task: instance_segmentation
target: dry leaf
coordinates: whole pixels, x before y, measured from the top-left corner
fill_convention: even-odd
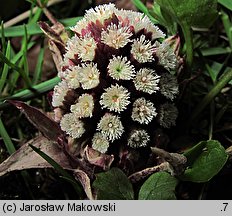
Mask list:
[[[71,169],[71,167],[67,158],[63,152],[57,145],[57,144],[49,140],[42,136],[39,136],[25,144],[7,159],[3,162],[0,165],[0,176],[5,175],[5,174],[13,171],[20,170],[35,168],[49,168],[52,166],[44,160],[40,155],[33,151],[31,147],[29,147],[29,143],[30,144],[38,148],[42,151],[49,156],[65,169]]]
[[[57,47],[56,43],[51,40],[49,40],[49,48],[52,54],[52,57],[58,71],[61,71],[61,64],[63,60],[62,54],[59,48]]]
[[[81,170],[75,170],[74,173],[75,178],[81,183],[84,190],[89,200],[93,200],[94,199],[93,196],[92,192],[91,187],[90,179],[86,173]]]

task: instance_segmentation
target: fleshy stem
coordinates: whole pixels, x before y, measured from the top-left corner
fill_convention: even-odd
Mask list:
[[[191,121],[198,116],[205,107],[214,99],[216,95],[218,95],[220,92],[231,79],[232,81],[232,70],[230,70],[224,74],[221,78],[211,90],[202,100],[198,105],[194,111],[193,112],[192,116],[190,120]]]

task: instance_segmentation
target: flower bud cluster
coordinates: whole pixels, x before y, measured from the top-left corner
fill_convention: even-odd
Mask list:
[[[126,145],[130,148],[137,148],[147,146],[152,141],[153,133],[157,127],[169,128],[175,124],[178,112],[173,102],[178,93],[178,84],[176,78],[172,72],[176,70],[177,64],[177,58],[173,50],[165,39],[165,34],[156,26],[143,14],[138,12],[117,9],[114,4],[106,4],[87,11],[83,19],[77,22],[75,26],[70,27],[74,34],[67,42],[66,46],[66,50],[61,63],[62,69],[58,74],[62,80],[54,89],[52,104],[55,109],[60,109],[62,114],[58,119],[62,130],[70,137],[74,139],[85,138],[91,140],[91,147],[105,154],[112,145]]]

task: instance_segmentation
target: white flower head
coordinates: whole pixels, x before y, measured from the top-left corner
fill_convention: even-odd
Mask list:
[[[94,134],[92,141],[92,148],[102,153],[106,153],[107,150],[109,146],[109,141],[99,132],[98,132]]]
[[[173,104],[169,103],[166,103],[160,106],[159,115],[159,122],[162,127],[166,128],[170,128],[171,126],[175,126],[176,121],[178,114],[178,109]]]
[[[114,56],[110,61],[108,67],[107,66],[109,74],[113,79],[118,80],[131,80],[135,75],[135,70],[133,65],[128,61],[127,57],[118,56]]]
[[[160,79],[160,90],[161,94],[165,96],[167,98],[171,100],[173,100],[179,92],[177,79],[176,78],[174,75],[167,73],[165,74],[163,74]]]
[[[78,102],[76,104],[72,105],[71,106],[71,112],[73,113],[80,118],[92,117],[94,106],[94,100],[92,95],[88,94],[83,94],[78,98]]]
[[[130,25],[133,26],[135,33],[139,32],[140,30],[145,29],[147,33],[148,32],[151,32],[152,34],[152,40],[159,38],[164,38],[165,36],[165,35],[158,27],[153,24],[147,16],[142,13],[129,10],[118,10],[116,13],[120,21],[129,22]]]
[[[148,133],[147,134],[146,130],[141,129],[137,129],[137,130],[132,131],[128,140],[128,146],[130,146],[132,148],[136,148],[148,146],[147,145],[150,140],[150,137]]]
[[[80,120],[79,120],[78,116],[73,113],[68,113],[63,116],[60,123],[61,129],[64,131],[73,138],[79,138],[83,135],[85,131],[84,127],[84,123]]]
[[[78,44],[76,43],[78,39],[78,38],[76,35],[74,36],[67,41],[65,49],[66,49],[66,53],[64,55],[64,61],[67,62],[68,62],[68,59],[74,59],[76,54],[77,54],[77,52]]]
[[[107,29],[102,31],[101,36],[101,41],[109,46],[117,49],[123,47],[130,42],[131,42],[130,38],[132,35],[131,31],[129,26],[122,26],[122,24],[117,25],[112,23],[112,24],[107,27]]]
[[[80,87],[80,83],[78,77],[78,75],[80,68],[79,66],[73,66],[69,68],[65,71],[63,76],[67,83],[69,88],[74,89],[76,89]]]
[[[153,103],[149,101],[144,98],[140,98],[136,100],[133,105],[132,116],[131,116],[133,120],[139,122],[141,124],[149,124],[157,114],[156,112],[156,108],[155,108]]]
[[[120,138],[124,131],[124,128],[119,117],[115,115],[109,114],[111,113],[106,113],[101,119],[97,126],[97,130],[100,131],[103,136],[108,140],[113,142],[115,140]]]
[[[109,86],[101,96],[100,104],[102,105],[102,108],[106,108],[110,110],[110,111],[114,111],[119,113],[127,108],[127,106],[130,102],[129,100],[130,94],[126,88],[117,84],[114,87],[112,84],[110,88]]]
[[[131,53],[134,58],[140,63],[152,62],[154,59],[153,55],[155,46],[153,45],[152,45],[151,41],[145,39],[145,35],[141,35],[139,39],[134,40],[133,45],[132,43]]]
[[[76,51],[78,55],[78,56],[81,60],[85,62],[86,61],[92,61],[94,59],[95,55],[95,51],[97,47],[97,44],[94,39],[91,35],[92,34],[87,34],[83,37],[77,37],[76,44]]]
[[[97,70],[97,65],[92,63],[87,64],[85,63],[84,65],[83,63],[79,73],[79,80],[83,89],[91,89],[97,87],[100,81],[99,78],[100,73],[98,69]]]
[[[143,69],[140,69],[133,81],[136,89],[143,92],[151,94],[154,93],[159,90],[159,86],[158,85],[160,80],[160,76],[156,74],[154,70],[146,68],[141,68]]]
[[[81,19],[75,24],[77,25],[70,27],[70,29],[80,35],[82,35],[82,30],[86,28],[88,26],[89,22],[85,17]]]
[[[168,70],[174,70],[177,66],[177,58],[174,52],[174,50],[170,46],[165,40],[161,45],[160,43],[156,41],[155,46],[156,44],[155,53],[156,55],[159,59],[158,63]]]
[[[165,35],[158,27],[153,24],[147,16],[143,16],[143,17],[139,22],[137,26],[137,31],[142,30],[140,29],[145,29],[147,33],[148,32],[151,32],[152,34],[152,40],[154,40],[160,38],[164,38],[165,36]]]
[[[114,4],[110,3],[108,4],[106,4],[100,5],[94,8],[87,10],[85,15],[84,18],[90,22],[92,22],[96,23],[97,20],[103,24],[104,20],[111,18],[114,12],[117,11]]]
[[[52,106],[54,107],[58,107],[63,105],[64,97],[68,94],[66,93],[70,90],[69,89],[67,82],[64,80],[61,81],[61,82],[57,84],[54,88],[52,100]]]
[[[64,79],[65,76],[69,73],[70,69],[69,68],[62,70],[63,65],[64,67],[68,64],[65,63],[68,63],[63,61],[61,62],[60,63],[60,68],[62,69],[59,70],[57,75],[60,79]]]
[[[119,19],[120,21],[124,21],[124,23],[126,19],[131,25],[133,21],[134,22],[136,23],[140,21],[138,20],[141,20],[143,16],[143,13],[138,12],[130,10],[120,9],[122,10],[117,10],[115,13]]]

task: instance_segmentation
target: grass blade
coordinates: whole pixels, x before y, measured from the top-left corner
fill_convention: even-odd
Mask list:
[[[81,187],[70,174],[66,171],[55,161],[49,156],[43,152],[39,149],[32,145],[29,145],[30,147],[44,159],[52,166],[53,166],[56,171],[60,173],[63,177],[70,180],[70,182],[73,186],[78,195],[81,195],[83,192]]]
[[[60,82],[60,78],[58,77],[54,77],[56,78],[51,79],[36,85],[32,87],[34,91],[32,91],[29,89],[27,89],[20,91],[13,95],[9,97],[7,97],[0,99],[0,109],[1,109],[7,106],[7,103],[4,103],[4,100],[14,100],[16,99],[24,101],[32,98],[39,95],[51,90],[55,87],[54,86]]]
[[[10,137],[7,132],[0,116],[0,134],[3,139],[4,143],[9,154],[11,154],[15,152],[16,150],[13,143],[12,142]]]
[[[11,60],[11,61],[14,65],[23,55],[23,50],[20,50]],[[27,48],[27,50],[31,49],[35,44],[35,42],[29,42]]]
[[[35,67],[35,72],[32,83],[35,84],[39,81],[37,80],[40,80],[42,72],[43,61],[44,55],[44,48],[42,47],[41,46],[40,50],[37,60],[36,69]]]
[[[141,0],[133,0],[133,3],[135,6],[137,8],[149,17],[152,22],[157,24],[158,22],[153,16],[152,17],[148,10],[146,6],[145,6]]]
[[[15,26],[7,28],[4,29],[5,37],[14,37],[23,36],[24,34],[24,26],[22,25],[18,25],[20,26]],[[27,30],[27,34],[29,35],[42,34],[42,32],[38,25],[34,23],[31,23],[26,25]],[[69,26],[71,26],[75,25],[77,21],[81,19],[83,17],[74,17],[76,18],[71,18],[63,19],[59,20],[61,23],[68,27],[65,28],[68,29],[69,29]],[[0,32],[2,33],[2,29],[0,29]],[[2,37],[2,34],[1,35],[0,33],[0,37]]]
[[[0,93],[1,93],[6,82],[6,80],[8,75],[9,67],[7,64],[4,64],[4,65],[1,76],[0,83]],[[7,45],[6,52],[6,58],[10,59],[11,55],[11,45],[9,40]]]
[[[208,56],[219,55],[228,54],[232,52],[231,48],[229,47],[212,47],[205,49],[201,49],[202,55],[204,56]]]
[[[27,54],[24,50],[23,55],[23,67],[25,75],[28,77],[29,80],[29,70],[28,65]]]
[[[31,82],[27,75],[26,75],[22,69],[14,64],[0,51],[0,60],[1,60],[10,67],[15,70],[21,75],[27,86],[28,87],[30,88],[31,86]]]
[[[2,48],[2,52],[5,53],[6,48],[6,44],[5,35],[3,21],[1,23],[1,38]]]
[[[55,85],[59,83],[60,82],[60,78],[59,77],[55,77],[55,78],[48,80],[32,87],[35,91],[32,91],[28,89],[26,89],[15,94],[10,98],[13,99],[18,99],[16,98],[23,100],[28,99],[34,96],[38,94],[41,94],[53,89]],[[35,93],[36,91],[36,94]]]
[[[37,8],[35,13],[29,20],[28,24],[32,24],[37,22],[40,18],[42,14],[42,9],[41,8]]]
[[[220,92],[231,79],[232,81],[232,70],[230,70],[226,72],[216,84],[206,96],[205,94],[205,96],[193,112],[192,117],[191,115],[191,120],[190,122],[200,114],[202,110],[204,110],[207,105],[215,98],[215,96],[219,94]]]

